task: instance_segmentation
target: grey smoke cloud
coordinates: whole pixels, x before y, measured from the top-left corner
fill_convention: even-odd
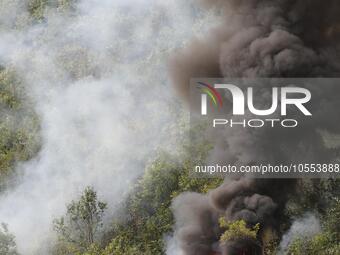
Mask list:
[[[212,247],[212,243],[217,241],[216,238],[220,232],[218,225],[218,214],[209,203],[207,196],[195,193],[183,193],[173,201],[172,207],[176,220],[175,228],[177,229],[176,236],[176,240],[179,240],[179,245],[184,253],[190,255],[199,255],[210,254]],[[167,254],[171,254],[170,250]]]
[[[46,9],[44,22],[32,24],[27,10],[27,1],[2,1],[0,5],[1,32],[0,45],[0,63],[5,66],[11,66],[20,74],[30,95],[36,104],[36,110],[41,120],[42,149],[36,157],[30,161],[19,165],[16,169],[23,175],[17,187],[0,197],[0,220],[9,224],[10,229],[15,235],[19,250],[23,254],[48,254],[49,245],[53,239],[51,228],[52,219],[64,213],[66,203],[77,197],[86,185],[93,185],[101,198],[110,204],[109,214],[114,214],[116,208],[135,179],[143,173],[147,160],[156,148],[169,149],[176,148],[176,139],[180,134],[180,130],[170,132],[167,128],[170,124],[176,126],[176,122],[183,115],[168,86],[165,63],[170,51],[184,44],[188,35],[203,33],[212,22],[211,14],[193,12],[192,2],[170,1],[105,1],[83,0],[76,4],[76,10],[72,13],[58,12],[54,9]]]
[[[278,254],[285,254],[288,250],[289,245],[295,240],[298,238],[308,238],[313,236],[321,232],[321,226],[319,220],[314,214],[310,213],[306,213],[303,217],[296,219],[292,224],[288,232],[283,235],[279,248]]]
[[[279,77],[283,78],[312,77],[338,77],[340,69],[337,59],[339,48],[339,15],[340,7],[337,1],[327,1],[327,4],[315,1],[284,0],[280,1],[258,0],[230,0],[220,1],[199,1],[209,8],[216,6],[221,10],[223,18],[220,25],[210,31],[205,40],[195,40],[174,57],[170,63],[170,71],[174,85],[185,99],[189,99],[190,77],[256,78]],[[236,164],[251,164],[257,162],[271,162],[275,163],[292,162],[328,161],[332,156],[325,147],[319,129],[330,129],[335,123],[339,123],[338,115],[339,103],[333,96],[339,93],[339,87],[319,87],[313,93],[319,109],[314,109],[313,122],[309,127],[307,132],[299,130],[288,134],[283,131],[263,129],[259,131],[244,129],[227,129],[216,135],[215,147],[208,160]],[[294,193],[295,180],[253,180],[242,178],[234,180],[226,180],[224,184],[199,201],[188,201],[184,198],[195,194],[179,196],[174,202],[174,213],[177,222],[186,215],[199,214],[212,207],[210,215],[217,213],[229,220],[243,219],[251,226],[258,222],[262,224],[262,230],[268,228],[276,229],[280,221],[288,194]],[[210,218],[202,218],[196,222],[195,227],[189,221],[180,225],[176,224],[175,237],[185,254],[193,254],[192,251],[200,250],[205,255],[212,255],[218,245],[219,235],[217,230],[212,236],[202,235],[202,227],[210,224],[210,229],[218,224]],[[230,255],[238,254],[253,245],[250,240],[239,240],[221,246],[217,252]],[[186,203],[197,210],[191,213]]]

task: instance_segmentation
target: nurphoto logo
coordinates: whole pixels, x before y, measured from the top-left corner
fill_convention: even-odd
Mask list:
[[[229,113],[225,115],[239,116],[252,115],[257,117],[255,118],[246,118],[239,120],[223,118],[214,118],[212,123],[213,127],[222,126],[234,126],[260,128],[269,125],[270,127],[274,127],[278,124],[285,128],[290,128],[298,126],[298,120],[285,118],[287,115],[287,108],[293,109],[292,106],[304,116],[312,116],[311,112],[306,105],[310,101],[312,96],[310,91],[305,88],[295,86],[279,87],[271,87],[265,88],[268,95],[271,95],[266,98],[269,103],[266,107],[260,107],[255,106],[255,102],[263,100],[263,98],[256,98],[255,92],[256,88],[250,86],[242,89],[237,85],[230,83],[216,83],[212,85],[211,83],[198,81],[195,86],[200,90],[201,105],[200,110],[202,116],[208,115],[208,103],[210,100],[211,110],[213,112],[215,108],[217,111]],[[224,102],[228,94],[232,109],[228,109]],[[278,118],[270,118],[268,116],[272,116],[274,115]],[[263,118],[264,115],[268,118]]]

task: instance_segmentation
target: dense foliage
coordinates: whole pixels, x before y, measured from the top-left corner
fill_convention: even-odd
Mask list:
[[[160,153],[156,159],[148,166],[145,174],[131,191],[126,201],[121,206],[121,210],[112,224],[111,230],[104,235],[102,242],[95,247],[93,245],[85,254],[98,255],[96,254],[107,255],[111,254],[120,255],[124,255],[145,254],[149,255],[158,254],[165,254],[165,246],[164,242],[166,235],[171,234],[173,223],[173,216],[170,208],[172,199],[183,191],[195,191],[205,193],[212,188],[214,188],[221,184],[222,179],[194,179],[189,176],[189,171],[192,167],[194,162],[191,157],[191,152],[195,149],[195,162],[202,162],[205,158],[210,147],[203,144],[198,144],[194,147],[187,146],[183,146],[182,159],[173,156],[166,153]]]
[[[190,177],[189,172],[193,166],[203,164],[212,146],[197,138],[196,144],[183,143],[178,152],[174,155],[160,151],[146,167],[144,174],[130,190],[124,203],[120,205],[119,212],[103,226],[103,217],[108,205],[98,199],[96,191],[92,188],[86,188],[79,199],[70,203],[64,216],[55,220],[53,226],[55,231],[59,238],[50,252],[56,255],[160,255],[165,254],[165,239],[173,230],[173,216],[171,210],[171,201],[182,192],[189,191],[205,193],[221,184],[222,179],[196,179]],[[34,110],[34,105],[31,101],[28,92],[23,85],[19,74],[10,68],[0,68],[0,193],[16,184],[12,181],[21,173],[15,172],[17,165],[34,157],[39,150],[40,143],[39,130],[39,120]],[[302,215],[307,211],[317,214],[321,220],[322,226],[322,232],[307,238],[298,238],[291,243],[288,253],[292,255],[340,255],[340,181],[331,179],[317,180],[299,180],[297,195],[290,197],[285,213],[287,220],[281,223],[282,235],[289,227],[292,219]],[[90,75],[96,76],[96,68],[92,66],[92,56],[79,45],[68,45],[58,53],[57,61],[60,68],[67,70],[68,77],[75,80]],[[55,9],[60,12],[72,9],[77,0],[29,0],[27,5],[31,23],[39,23],[45,22],[45,13],[51,9]],[[221,238],[222,241],[232,240],[235,236],[255,239],[259,231],[258,225],[250,230],[243,221],[229,222],[221,221],[221,226],[225,231]],[[9,231],[6,224],[2,224],[0,228],[0,255],[17,255],[15,238]],[[279,243],[274,237],[267,237],[276,241],[266,250],[266,254],[276,254]]]
[[[130,191],[128,197],[120,207],[120,213],[116,214],[111,224],[106,224],[105,228],[101,228],[102,216],[106,207],[105,203],[98,201],[96,193],[92,188],[87,188],[81,197],[67,206],[67,212],[65,216],[54,221],[55,232],[59,234],[59,241],[55,244],[52,253],[56,255],[110,255],[165,254],[165,236],[172,234],[173,216],[170,208],[172,199],[184,191],[193,191],[205,193],[221,184],[222,179],[196,179],[190,177],[189,172],[193,166],[201,164],[207,157],[211,146],[198,138],[195,144],[184,143],[175,156],[161,151],[146,168],[145,173]],[[293,242],[289,249],[290,254],[337,254],[340,249],[338,244],[340,231],[339,180],[300,180],[298,187],[299,196],[291,197],[286,209],[287,219],[301,215],[308,210],[317,213],[323,220],[323,231],[317,235],[308,239],[298,239]],[[6,175],[13,172],[16,161],[27,160],[34,155],[37,151],[39,125],[31,104],[14,72],[4,68],[1,73],[1,100],[3,112],[10,117],[2,119],[1,141],[3,145],[2,154],[7,156],[2,162],[1,174]],[[256,235],[258,229],[249,229],[240,222],[225,225],[227,239],[236,232],[242,234]],[[3,246],[6,250],[5,255],[16,254],[14,237],[8,232],[7,228],[3,228],[2,233]],[[20,123],[13,128],[10,121],[15,114],[20,114],[24,117]],[[276,254],[275,250],[277,243],[265,254]],[[283,229],[289,228],[289,220],[282,222]]]
[[[328,209],[326,213],[323,217],[323,221],[322,223],[324,231],[316,235],[309,238],[297,238],[290,246],[288,254],[293,255],[335,255],[339,254],[340,250],[340,226],[339,222],[340,212],[340,199],[336,198],[332,206]]]
[[[34,111],[34,106],[26,92],[25,88],[22,84],[20,79],[13,69],[0,68],[0,150],[0,190],[5,189],[9,184],[9,180],[13,175],[16,164],[22,161],[28,160],[38,153],[40,143],[39,132],[39,121],[37,116]]]
[[[111,230],[104,234],[101,241],[87,248],[83,255],[110,255],[165,254],[165,237],[172,232],[173,218],[170,208],[172,199],[183,191],[194,191],[205,193],[220,184],[222,180],[218,179],[194,179],[189,177],[189,170],[194,160],[196,164],[205,159],[210,146],[196,144],[195,149],[195,160],[191,159],[189,151],[195,148],[185,147],[181,153],[184,156],[182,160],[165,153],[161,153],[148,167],[145,174],[131,191],[129,196],[125,203],[121,205],[121,213],[117,215],[110,228]],[[338,254],[339,250],[339,203],[337,192],[339,186],[337,180],[301,180],[300,188],[306,189],[309,195],[302,193],[303,198],[299,196],[295,201],[292,197],[286,213],[288,219],[300,215],[308,210],[318,213],[323,220],[323,231],[311,239],[295,240],[289,248],[289,254],[322,254],[329,255]],[[231,240],[235,235],[255,239],[260,228],[259,224],[253,228],[248,228],[243,221],[229,222],[221,221],[222,227],[226,229],[221,241]],[[278,242],[266,245],[266,254],[277,254]],[[321,196],[328,197],[328,203],[323,200]],[[290,219],[286,222],[282,222],[282,226],[288,225]],[[305,202],[301,204],[301,198]],[[71,254],[67,252],[60,254]],[[315,190],[319,191],[317,195]]]
[[[246,222],[242,220],[231,222],[226,221],[224,217],[222,217],[219,223],[221,228],[222,228],[226,229],[224,233],[222,235],[220,239],[221,242],[223,242],[242,239],[250,239],[256,241],[258,232],[259,232],[260,226],[261,225],[257,224],[253,227],[251,228],[247,227]]]
[[[97,201],[96,194],[94,190],[87,188],[79,200],[71,203],[68,207],[66,218],[68,218],[67,223],[64,217],[55,220],[55,229],[59,234],[59,241],[54,249],[53,253],[58,255],[67,254],[107,255],[112,254],[131,254],[164,254],[164,236],[171,233],[173,222],[173,218],[170,207],[173,197],[182,192],[190,190],[201,192],[206,192],[211,188],[218,186],[222,180],[208,179],[193,179],[189,177],[188,172],[191,165],[189,155],[182,161],[170,156],[169,154],[161,153],[149,166],[145,174],[131,191],[129,196],[121,206],[120,213],[107,232],[103,234],[102,240],[97,240],[86,241],[86,232],[88,229],[88,218],[91,214],[97,217],[90,217],[98,219],[98,212],[102,213],[106,207],[104,203]],[[207,151],[202,150],[200,155],[197,159],[204,158]],[[86,208],[95,208],[90,212],[86,211]]]

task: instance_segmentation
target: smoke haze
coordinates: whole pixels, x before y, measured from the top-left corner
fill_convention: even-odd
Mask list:
[[[338,77],[340,68],[338,63],[339,1],[329,0],[326,4],[319,1],[285,0],[276,1],[262,0],[208,0],[194,1],[128,0],[110,1],[80,0],[68,11],[51,7],[46,9],[41,21],[35,22],[28,12],[29,0],[3,0],[0,4],[0,65],[16,69],[35,105],[35,109],[41,121],[42,148],[37,156],[28,162],[17,166],[17,170],[22,176],[17,186],[0,197],[0,220],[9,224],[10,231],[15,235],[19,250],[22,254],[48,254],[49,245],[54,238],[51,229],[52,219],[64,213],[66,204],[78,196],[85,186],[93,185],[100,198],[108,202],[110,214],[114,214],[116,208],[135,179],[142,174],[148,158],[157,148],[173,150],[181,134],[181,130],[170,133],[167,127],[173,125],[185,115],[168,82],[166,60],[170,58],[169,70],[172,85],[187,102],[189,81],[193,77],[323,77]],[[174,238],[168,241],[168,254],[185,255],[209,255],[213,252],[231,255],[249,244],[250,240],[230,242],[220,245],[219,240],[222,231],[218,224],[218,218],[222,216],[229,220],[243,219],[250,226],[261,222],[261,228],[277,229],[289,194],[294,193],[295,180],[256,180],[242,178],[234,180],[226,180],[224,184],[207,195],[184,193],[174,200],[173,209],[176,220]],[[282,154],[287,161],[293,155],[300,159],[323,159],[326,154],[321,137],[315,128],[284,141],[281,133],[225,131],[210,155],[211,159],[246,164],[267,160],[277,162]],[[314,119],[325,124],[321,129],[332,125],[323,114],[325,110],[339,109],[338,94],[331,90],[320,89],[320,110]],[[328,113],[334,116],[333,122],[340,122],[338,114]],[[286,148],[299,144],[294,152]],[[198,1],[205,7],[203,12],[197,5]],[[273,148],[272,143],[281,145]]]
[[[206,8],[216,7],[221,10],[222,20],[220,24],[209,32],[206,40],[195,39],[177,54],[173,55],[170,64],[170,72],[174,85],[185,100],[189,100],[190,79],[197,77],[252,78],[271,78],[275,77],[286,78],[311,77],[338,77],[340,69],[338,62],[340,2],[332,0],[322,3],[318,1],[282,0],[278,1],[260,0],[217,0],[215,1],[200,1]],[[187,193],[180,196],[174,201],[173,206],[176,222],[175,237],[185,255],[197,254],[208,255],[216,253],[225,255],[242,254],[256,254],[248,250],[252,240],[235,240],[219,244],[220,234],[217,217],[224,217],[227,221],[244,220],[250,228],[259,222],[262,230],[276,229],[282,217],[288,195],[295,192],[295,180],[260,180],[241,178],[235,180],[226,180],[223,185],[203,196]],[[297,129],[295,133],[268,129],[255,130],[243,129],[226,129],[216,135],[214,142],[214,148],[210,156],[212,162],[247,165],[262,162],[268,163],[297,162],[328,162],[332,156],[326,148],[318,130],[328,129],[340,121],[335,110],[339,108],[339,101],[332,96],[339,93],[339,86],[329,88],[325,87],[318,87],[314,94],[319,109],[313,115],[313,124],[308,127],[308,132]],[[260,242],[262,233],[260,230],[259,236]]]
[[[43,18],[40,22],[34,22],[28,12],[29,2],[6,0],[0,2],[0,30],[2,35],[0,39],[0,64],[14,69],[20,74],[30,96],[34,101],[41,124],[42,149],[34,159],[17,167],[17,171],[22,174],[19,184],[0,198],[0,220],[9,224],[10,229],[16,237],[19,251],[23,254],[47,254],[52,235],[51,230],[52,219],[64,213],[66,203],[78,196],[85,186],[90,185],[94,186],[100,197],[109,203],[111,215],[133,181],[143,173],[147,157],[157,148],[175,149],[177,133],[168,133],[167,125],[176,125],[176,120],[181,118],[181,111],[168,86],[165,63],[169,54],[173,49],[184,45],[188,35],[203,33],[208,24],[215,23],[211,19],[211,13],[196,12],[192,3],[187,1],[108,1],[81,0],[75,3],[71,11],[65,11],[50,7],[46,9]]]
[[[287,249],[292,242],[298,238],[308,238],[313,236],[321,232],[321,226],[319,221],[317,217],[311,213],[307,213],[301,218],[295,220],[292,224],[288,232],[283,235],[280,245],[278,254],[285,254],[286,251],[287,253]]]

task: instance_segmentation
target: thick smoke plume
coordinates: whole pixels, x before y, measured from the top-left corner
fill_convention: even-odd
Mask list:
[[[190,78],[199,77],[254,78],[279,77],[283,78],[300,77],[338,77],[340,69],[338,58],[339,46],[340,3],[335,0],[324,1],[284,0],[273,1],[267,0],[219,0],[214,1],[200,1],[208,8],[216,7],[222,12],[223,22],[209,33],[206,40],[193,40],[191,44],[172,58],[170,70],[174,84],[184,99],[189,100]],[[175,238],[185,255],[204,255],[221,254],[225,255],[250,254],[261,254],[262,236],[267,229],[277,231],[280,236],[278,227],[288,195],[294,193],[295,180],[256,180],[241,177],[235,180],[226,180],[224,184],[205,196],[187,193],[177,197],[172,205],[176,219]],[[292,161],[301,162],[327,162],[332,156],[326,148],[318,130],[329,129],[340,121],[337,112],[339,103],[335,96],[339,94],[339,87],[325,87],[316,88],[314,96],[318,109],[313,109],[313,120],[307,130],[290,132],[264,129],[257,131],[246,129],[227,129],[219,134],[210,158],[234,164],[249,164],[263,162],[279,163]],[[218,225],[218,217],[224,217],[229,221],[244,219],[250,228],[260,222],[259,245],[248,240],[236,240],[220,243],[221,230]]]
[[[176,140],[179,136],[173,128],[171,134],[166,127],[175,126],[182,113],[167,84],[166,60],[174,48],[183,46],[188,35],[205,31],[206,24],[214,23],[209,14],[195,11],[191,1],[121,0],[92,0],[46,1],[53,4],[43,12],[38,20],[34,19],[29,11],[32,2],[43,3],[44,1],[14,0],[3,0],[0,4],[0,66],[13,68],[23,81],[29,94],[34,102],[41,123],[42,148],[38,155],[30,161],[18,166],[17,171],[21,177],[17,186],[0,197],[0,221],[8,223],[10,231],[15,234],[20,254],[49,254],[49,246],[53,243],[52,220],[65,212],[66,204],[77,197],[86,185],[94,186],[102,200],[108,201],[110,214],[114,214],[116,208],[135,179],[142,174],[147,160],[152,152],[159,147],[173,150],[176,146]],[[53,3],[72,2],[72,9],[54,8]]]

